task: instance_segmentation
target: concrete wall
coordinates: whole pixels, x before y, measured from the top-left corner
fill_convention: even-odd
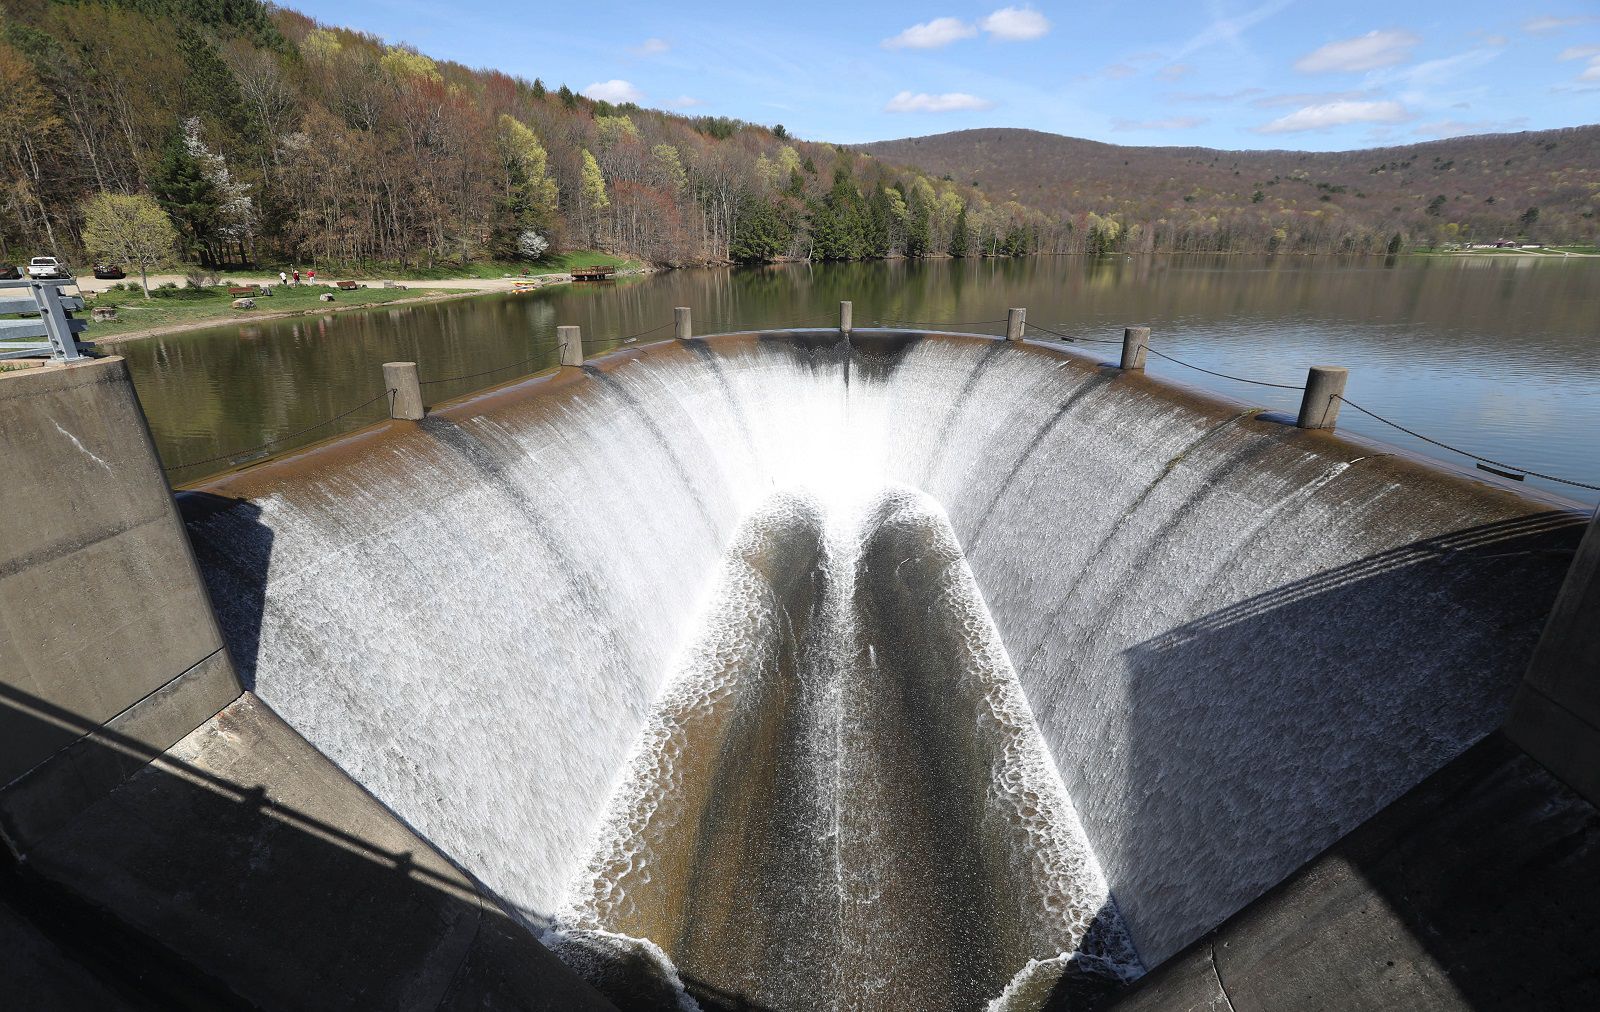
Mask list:
[[[1491,1009],[1572,1009],[1600,1007],[1600,978],[1592,969],[1600,937],[1600,824],[1594,808],[1498,732],[1490,736],[1254,902],[1103,1007],[1121,1012],[1262,1012],[1266,1010]]]
[[[241,670],[257,693],[358,781],[511,902],[556,915],[593,841],[593,828],[738,522],[777,489],[806,488],[840,501],[893,484],[921,489],[946,509],[1059,769],[1147,964],[1180,949],[1502,724],[1584,523],[1565,506],[1334,434],[1303,431],[1230,403],[1030,343],[857,330],[847,348],[835,331],[725,336],[632,349],[440,408],[419,424],[393,422],[218,480],[190,529]]]
[[[1567,576],[1517,696],[1506,729],[1509,736],[1546,767],[1595,804],[1600,804],[1600,512],[1591,522]]]
[[[137,750],[86,748],[86,736],[115,735],[150,751],[164,750],[238,696],[240,689],[123,360],[116,357],[0,375],[0,437],[3,441],[5,474],[0,483],[0,787],[0,830],[14,850],[23,851],[27,834],[45,831],[113,787],[146,760]]]

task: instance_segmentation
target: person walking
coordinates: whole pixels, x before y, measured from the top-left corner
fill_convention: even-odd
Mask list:
[[[288,277],[285,271],[280,270],[279,275],[281,285],[287,287],[288,285]]]
[[[307,282],[310,286],[315,284],[316,271],[312,270],[308,270],[307,275]]]
[[[300,272],[297,267],[292,274],[293,280],[293,284],[295,287],[299,287],[301,278]]]

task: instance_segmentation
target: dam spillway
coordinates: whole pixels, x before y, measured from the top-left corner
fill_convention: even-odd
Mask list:
[[[255,692],[390,808],[582,963],[584,932],[643,938],[668,972],[775,1007],[981,1007],[1036,962],[1071,956],[1113,979],[1159,963],[1497,726],[1562,572],[1564,515],[1531,513],[1525,499],[1336,438],[1300,432],[1235,405],[1184,394],[1031,345],[898,333],[793,332],[658,345],[456,403],[415,426],[391,425],[213,483],[210,503],[190,508],[190,532],[238,665]],[[727,923],[767,932],[756,945]]]

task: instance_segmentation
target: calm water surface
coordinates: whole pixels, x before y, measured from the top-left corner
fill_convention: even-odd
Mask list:
[[[1027,306],[1029,323],[1079,337],[1118,342],[1125,324],[1150,324],[1153,347],[1204,369],[1299,386],[1310,363],[1349,366],[1348,399],[1433,438],[1524,468],[1600,485],[1600,260],[1247,258],[1194,256],[1095,261],[1082,258],[874,263],[678,271],[604,285],[563,286],[537,292],[209,329],[121,345],[174,484],[187,483],[288,448],[336,435],[386,417],[381,399],[326,425],[303,431],[382,393],[381,362],[417,360],[427,401],[435,403],[555,365],[555,326],[580,324],[589,354],[668,338],[673,306],[692,306],[697,333],[830,323],[841,299],[854,300],[857,327],[888,321],[962,325],[965,330],[1000,334],[1007,306]],[[1147,371],[1266,407],[1293,411],[1299,394],[1202,374],[1152,355]],[[1339,427],[1470,468],[1472,462],[1391,429],[1346,407]],[[1528,478],[1526,483],[1593,504],[1600,494]],[[1118,345],[1079,342],[1074,349],[1101,358],[1115,358]],[[240,452],[270,440],[279,440],[268,451]]]

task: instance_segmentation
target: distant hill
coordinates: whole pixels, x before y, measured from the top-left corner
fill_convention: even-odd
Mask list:
[[[993,201],[1013,200],[1077,223],[1076,242],[1093,243],[1094,219],[1113,219],[1117,248],[1250,248],[1265,242],[1310,249],[1373,248],[1399,232],[1407,242],[1488,241],[1520,234],[1546,243],[1594,242],[1600,227],[1600,125],[1555,130],[1463,137],[1403,146],[1344,152],[1229,151],[1195,147],[1125,147],[1024,129],[980,129],[872,143],[857,148],[886,161],[917,166],[924,172],[976,185]],[[1138,225],[1137,240],[1127,233]]]

